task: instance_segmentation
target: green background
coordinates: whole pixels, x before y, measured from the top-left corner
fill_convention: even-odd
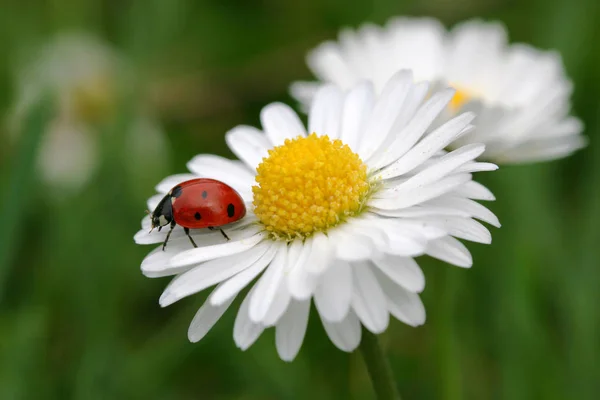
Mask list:
[[[488,204],[504,224],[501,229],[492,228],[493,245],[468,244],[476,262],[470,271],[425,258],[419,259],[428,280],[422,297],[429,315],[426,325],[414,329],[394,320],[382,339],[404,399],[596,399],[600,394],[600,99],[600,7],[597,0],[342,1],[338,0],[266,1],[119,0],[90,2],[69,0],[0,1],[0,111],[7,111],[16,96],[12,71],[15,59],[31,46],[41,44],[55,33],[73,29],[95,33],[109,41],[134,62],[138,84],[134,98],[158,116],[169,138],[163,153],[168,166],[127,173],[128,155],[121,143],[131,107],[120,106],[119,119],[100,128],[102,166],[83,192],[61,203],[51,200],[31,165],[42,116],[33,113],[21,142],[11,146],[4,127],[0,132],[1,188],[0,229],[0,399],[368,399],[374,397],[359,354],[346,354],[333,347],[313,313],[301,353],[291,365],[277,359],[272,329],[246,352],[238,350],[231,339],[234,314],[231,309],[202,341],[192,345],[186,338],[187,326],[206,294],[195,295],[163,310],[157,300],[168,279],[143,278],[138,266],[151,247],[134,245],[132,238],[144,214],[146,198],[154,193],[153,186],[166,175],[185,171],[185,163],[196,153],[215,153],[231,157],[222,134],[239,123],[257,125],[260,107],[277,99],[293,104],[286,91],[290,81],[310,78],[303,54],[322,40],[335,37],[338,27],[370,21],[382,23],[393,15],[432,15],[449,25],[470,17],[501,20],[507,25],[512,40],[560,50],[574,84],[574,114],[583,119],[591,145],[566,160],[536,165],[508,167],[476,177],[494,191],[498,201]]]

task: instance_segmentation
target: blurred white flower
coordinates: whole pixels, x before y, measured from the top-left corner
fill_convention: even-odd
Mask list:
[[[371,83],[358,84],[345,92],[331,84],[317,90],[309,115],[307,130],[293,109],[279,102],[266,106],[261,113],[262,130],[240,125],[227,133],[226,142],[241,161],[234,161],[212,155],[198,155],[187,164],[192,173],[168,177],[156,187],[158,193],[147,202],[152,211],[164,195],[179,183],[198,177],[218,179],[236,189],[247,204],[247,215],[241,220],[224,228],[232,241],[225,241],[221,234],[203,230],[190,231],[199,248],[192,248],[181,227],[176,227],[164,252],[161,244],[144,259],[140,268],[147,277],[175,276],[159,300],[163,307],[217,284],[189,327],[189,339],[194,342],[202,339],[247,285],[252,286],[238,311],[233,334],[236,345],[243,350],[251,346],[267,327],[276,327],[276,348],[282,360],[293,360],[302,345],[312,299],[331,342],[344,351],[354,351],[361,339],[361,324],[376,334],[386,330],[390,315],[414,327],[425,322],[425,310],[418,295],[425,286],[424,277],[413,257],[426,254],[462,267],[471,267],[471,253],[456,238],[490,244],[491,233],[474,218],[499,226],[496,216],[472,199],[494,200],[489,190],[472,180],[472,172],[496,169],[496,165],[472,161],[484,151],[484,144],[469,144],[447,154],[442,149],[471,130],[472,112],[462,113],[426,135],[429,127],[453,97],[454,89],[441,90],[426,99],[430,87],[425,83],[414,84],[411,73],[400,70],[376,93]],[[163,243],[167,232],[150,232],[150,217],[145,217],[135,239],[140,244]]]
[[[366,24],[356,31],[345,29],[340,32],[337,42],[330,41],[323,43],[308,54],[307,63],[316,76],[323,82],[332,82],[347,89],[363,79],[371,80],[379,93],[390,76],[400,69],[411,69],[417,80],[427,80],[443,86],[452,86],[458,91],[443,114],[442,122],[463,111],[473,111],[477,116],[477,129],[457,141],[455,145],[480,142],[487,145],[483,158],[499,163],[519,163],[541,161],[563,157],[585,146],[586,140],[581,134],[583,127],[581,120],[569,115],[572,84],[565,74],[560,55],[555,52],[539,50],[524,44],[508,45],[506,29],[500,23],[486,23],[476,20],[461,23],[449,32],[436,20],[427,18],[393,18],[383,27]],[[307,108],[321,82],[298,82],[291,86],[291,93]]]
[[[132,90],[132,70],[120,54],[99,39],[84,33],[67,33],[58,35],[28,57],[18,66],[16,74],[16,100],[9,116],[10,129],[14,140],[27,113],[45,94],[51,93],[56,100],[56,115],[43,134],[38,159],[39,176],[60,197],[75,193],[87,183],[97,169],[100,159],[100,135],[103,128],[114,119],[122,93]],[[124,138],[124,144],[134,155],[143,147],[145,159],[164,157],[165,140],[159,126],[148,116],[134,108],[134,115],[131,128]],[[149,136],[140,135],[140,126],[146,126]]]

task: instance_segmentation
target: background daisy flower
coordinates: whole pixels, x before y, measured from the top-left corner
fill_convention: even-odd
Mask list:
[[[451,86],[458,90],[440,118],[446,120],[462,112],[471,111],[478,115],[477,128],[454,143],[455,147],[470,143],[486,143],[484,158],[499,163],[519,163],[541,161],[564,157],[585,146],[586,140],[581,134],[584,126],[579,119],[569,115],[572,85],[565,73],[560,55],[552,51],[542,51],[525,44],[508,45],[506,28],[499,23],[486,23],[476,20],[463,22],[448,32],[437,20],[426,18],[393,18],[383,27],[367,23],[355,31],[346,28],[340,32],[338,40],[322,43],[308,54],[307,61],[310,68],[321,82],[332,82],[346,89],[364,79],[372,80],[377,92],[381,91],[386,81],[399,69],[411,69],[417,80],[427,80],[442,86]],[[299,82],[292,85],[291,93],[305,105],[310,104],[319,82]]]
[[[411,72],[400,71],[377,93],[370,82],[360,83],[345,92],[331,84],[318,89],[312,104],[306,128],[292,108],[280,103],[269,104],[261,112],[262,130],[248,126],[238,126],[227,133],[226,142],[241,161],[234,161],[212,155],[198,155],[187,164],[191,173],[167,177],[156,188],[159,193],[147,201],[152,211],[166,192],[179,183],[199,176],[221,180],[237,190],[249,207],[245,218],[225,228],[232,241],[225,241],[221,234],[204,230],[191,233],[200,248],[192,248],[181,227],[176,227],[164,252],[161,244],[142,261],[141,269],[147,277],[176,275],[159,299],[163,307],[209,287],[217,285],[192,321],[188,334],[191,341],[201,340],[245,287],[251,286],[238,311],[234,329],[234,341],[243,351],[253,344],[266,328],[275,326],[277,351],[283,360],[292,360],[301,348],[312,300],[330,340],[343,351],[353,351],[361,341],[361,324],[375,334],[387,329],[390,315],[414,327],[425,322],[425,310],[418,295],[424,288],[424,276],[413,257],[426,254],[462,267],[471,267],[471,254],[457,238],[490,244],[491,234],[477,219],[500,226],[494,214],[473,200],[493,200],[493,196],[486,188],[472,180],[472,172],[496,169],[496,165],[474,161],[484,150],[483,144],[469,144],[447,153],[442,150],[472,129],[473,112],[463,113],[424,135],[455,94],[452,88],[429,95],[428,83],[414,83]],[[141,244],[161,243],[167,232],[149,232],[150,220],[147,216],[134,240]]]
[[[23,120],[33,105],[49,92],[54,96],[56,113],[42,136],[39,156],[37,162],[39,179],[52,189],[54,197],[64,198],[79,192],[90,180],[99,167],[102,136],[119,116],[119,107],[135,86],[133,77],[134,71],[131,65],[117,50],[93,35],[79,32],[60,33],[34,51],[27,52],[16,70],[16,98],[8,117],[8,123],[13,139],[17,139]],[[143,170],[164,166],[164,159],[159,157],[165,147],[164,133],[156,121],[137,104],[129,125],[119,141],[128,153],[128,167],[134,169],[136,174]]]

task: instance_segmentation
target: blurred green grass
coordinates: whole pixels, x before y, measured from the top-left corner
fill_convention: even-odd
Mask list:
[[[11,71],[18,56],[56,32],[86,29],[106,39],[132,59],[142,84],[138,99],[157,112],[168,135],[169,170],[125,174],[128,157],[121,144],[129,112],[102,136],[103,164],[84,192],[64,203],[50,201],[41,184],[32,187],[17,230],[6,230],[15,256],[7,269],[7,279],[0,305],[0,399],[369,399],[374,395],[358,354],[345,355],[328,342],[318,319],[312,318],[300,356],[290,365],[278,360],[270,331],[245,353],[235,348],[232,337],[233,313],[228,313],[198,345],[187,342],[187,325],[206,295],[193,296],[163,310],[156,301],[168,279],[149,280],[141,275],[138,265],[149,249],[132,243],[154,184],[167,175],[185,171],[185,163],[198,152],[232,156],[224,144],[223,132],[238,124],[257,124],[260,107],[275,99],[291,102],[286,90],[289,81],[311,77],[304,63],[304,51],[324,39],[333,37],[340,26],[354,26],[368,20],[382,24],[391,15],[434,15],[449,24],[474,16],[502,20],[508,26],[512,40],[560,50],[575,84],[574,113],[584,120],[591,146],[568,159],[548,164],[504,168],[479,179],[494,191],[499,200],[489,205],[504,225],[493,231],[493,246],[470,245],[476,264],[468,272],[428,259],[420,259],[428,281],[423,297],[428,313],[428,324],[416,330],[394,321],[383,337],[404,399],[596,399],[600,390],[600,260],[600,54],[598,47],[600,8],[595,0],[461,1],[372,1],[348,3],[339,0],[294,2],[146,1],[3,0],[0,16],[0,110],[7,110],[15,96]],[[10,145],[1,146],[0,199],[7,199],[16,149]]]

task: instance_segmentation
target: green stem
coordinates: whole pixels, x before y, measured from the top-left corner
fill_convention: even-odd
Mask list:
[[[364,361],[371,379],[372,385],[378,400],[401,400],[389,363],[382,350],[377,336],[363,327],[361,343],[359,347]]]

